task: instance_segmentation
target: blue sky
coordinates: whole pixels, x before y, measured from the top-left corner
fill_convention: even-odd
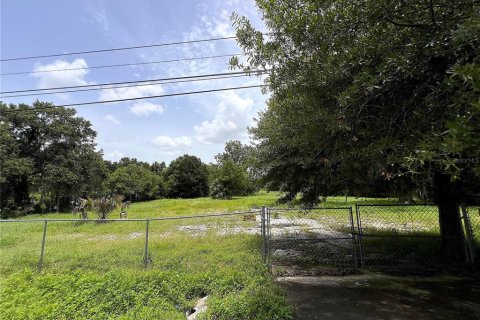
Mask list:
[[[229,19],[232,11],[247,16],[257,28],[264,29],[260,16],[252,0],[157,1],[151,0],[78,0],[74,1],[54,0],[1,0],[1,57],[6,58],[132,46],[230,36],[235,34]],[[222,150],[226,141],[236,139],[248,143],[247,126],[252,126],[254,117],[264,108],[267,96],[262,95],[259,88],[185,96],[76,107],[78,114],[91,121],[97,133],[98,148],[103,150],[105,159],[116,160],[126,155],[145,161],[170,161],[185,153],[196,155],[206,162],[213,162],[213,156]],[[138,66],[1,76],[0,91],[68,86],[228,72],[228,57],[221,58]],[[1,73],[87,67],[102,65],[165,60],[237,53],[242,52],[233,40],[73,56],[54,57],[1,63]],[[64,94],[1,99],[9,103],[30,103],[37,99],[52,102],[58,105],[88,101],[106,100],[259,84],[263,81],[257,77],[204,81],[192,83],[168,84]]]

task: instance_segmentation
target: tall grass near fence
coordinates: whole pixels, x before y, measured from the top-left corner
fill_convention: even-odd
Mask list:
[[[220,319],[242,319],[246,316],[257,319],[290,319],[290,311],[281,290],[275,285],[263,263],[260,253],[261,242],[258,223],[253,214],[246,214],[169,220],[149,220],[149,231],[148,252],[146,256],[146,221],[101,221],[48,221],[41,275],[36,272],[40,255],[44,222],[6,223],[1,226],[5,241],[1,251],[2,271],[2,319],[30,318],[35,319],[103,319],[108,318],[185,319],[185,312],[193,307],[196,300],[204,296],[209,295],[208,317]]]
[[[196,202],[187,211],[188,218],[168,220],[150,220],[149,225],[148,252],[146,256],[146,221],[49,221],[47,224],[42,271],[38,273],[44,222],[9,222],[0,224],[0,298],[1,319],[185,319],[185,312],[193,307],[199,298],[208,295],[208,310],[204,317],[219,319],[291,319],[291,313],[282,290],[275,284],[262,260],[259,219],[250,213],[221,216],[194,218],[190,217],[200,203]],[[144,210],[155,202],[132,205],[128,218],[135,218],[147,214]],[[237,208],[220,209],[216,201],[203,199],[200,205],[205,207],[200,212],[208,210],[206,202],[212,202],[210,212],[230,211]],[[154,213],[153,218],[165,217],[173,208],[165,206]],[[251,200],[237,200],[243,206],[259,199]],[[51,216],[66,218],[71,216],[65,214]]]

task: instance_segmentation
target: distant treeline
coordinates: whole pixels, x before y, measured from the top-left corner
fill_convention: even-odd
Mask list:
[[[2,217],[10,217],[33,213],[70,210],[74,201],[80,198],[116,195],[122,195],[126,200],[139,201],[163,198],[189,198],[209,196],[226,199],[239,195],[247,195],[257,190],[257,183],[251,167],[252,148],[237,141],[226,142],[225,152],[216,156],[216,163],[206,164],[197,157],[188,154],[178,157],[167,166],[164,162],[149,163],[126,157],[115,162],[104,160],[102,152],[97,150],[95,140],[96,134],[89,121],[75,115],[75,110],[63,108],[52,108],[51,104],[36,101],[32,106],[23,104],[11,105],[0,104],[0,208]]]

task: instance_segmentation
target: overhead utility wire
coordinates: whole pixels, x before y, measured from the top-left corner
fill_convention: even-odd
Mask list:
[[[30,92],[35,92],[66,89],[80,88],[95,87],[106,86],[127,84],[140,83],[152,82],[157,81],[163,81],[187,79],[202,78],[214,76],[228,75],[247,74],[255,74],[264,73],[269,70],[254,70],[252,71],[243,71],[223,73],[188,76],[175,77],[143,80],[130,81],[116,82],[96,84],[85,85],[73,86],[55,87],[38,89],[29,89],[10,91],[6,91],[0,92],[0,94],[8,94]]]
[[[89,91],[108,90],[123,88],[127,88],[138,87],[159,85],[168,84],[203,81],[223,79],[227,79],[243,77],[249,76],[246,74],[241,74],[243,75],[225,76],[214,77],[208,78],[204,78],[188,80],[182,80],[162,82],[155,82],[142,84],[132,85],[112,86],[96,88],[92,88],[72,90],[57,91],[47,92],[33,93],[13,95],[0,96],[0,99],[7,98],[21,97],[30,96],[49,95],[53,94],[72,93]]]
[[[33,111],[44,110],[63,107],[69,107],[89,105],[110,103],[139,100],[159,98],[178,96],[198,94],[215,92],[233,90],[253,88],[264,87],[267,85],[251,85],[247,86],[235,87],[212,89],[206,90],[177,93],[166,94],[160,95],[129,98],[110,100],[97,101],[58,105],[54,105],[47,107],[26,109],[29,111]],[[24,110],[17,109],[9,110],[2,110],[5,112],[19,112]]]
[[[217,55],[200,57],[184,58],[167,60],[154,61],[148,62],[140,62],[120,64],[106,65],[95,66],[74,68],[58,69],[54,69],[33,71],[9,72],[4,73],[0,73],[0,76],[14,75],[31,74],[41,73],[58,72],[80,70],[108,68],[132,66],[142,65],[157,64],[175,62],[190,61],[208,59],[220,58],[225,57],[229,57],[243,55],[243,53],[238,53],[234,54]]]
[[[105,49],[94,50],[73,52],[67,53],[60,53],[43,55],[20,57],[8,58],[4,59],[0,59],[1,62],[11,61],[24,60],[42,58],[53,57],[68,56],[73,55],[88,54],[106,52],[119,51],[136,49],[147,48],[168,46],[184,44],[199,43],[204,42],[225,40],[234,39],[237,37],[235,36],[227,36],[229,37],[224,37],[204,39],[196,40],[182,41],[166,43],[162,43],[146,45],[126,47],[113,48]]]

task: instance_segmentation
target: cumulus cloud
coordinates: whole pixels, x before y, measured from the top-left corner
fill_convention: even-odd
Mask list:
[[[126,99],[140,97],[149,96],[160,95],[164,93],[164,88],[160,85],[146,85],[148,86],[133,87],[115,88],[109,89],[105,89],[101,91],[99,96],[100,100],[113,100]]]
[[[121,123],[114,115],[110,115],[110,114],[104,117],[105,120],[113,123],[117,125],[120,125]]]
[[[44,64],[36,63],[33,71],[38,73],[33,73],[32,76],[38,79],[37,88],[42,89],[55,87],[74,86],[91,84],[95,84],[92,82],[87,82],[84,77],[89,73],[88,64],[84,59],[76,59],[70,63],[70,62],[62,60],[57,60],[52,63],[43,65]],[[58,70],[62,70],[65,69],[78,69],[76,70],[55,71],[49,72],[44,72],[42,71]],[[65,93],[57,96],[66,99],[70,96],[66,94]]]
[[[194,140],[190,137],[186,136],[182,136],[174,137],[165,135],[161,135],[156,137],[153,139],[153,144],[160,148],[161,150],[168,151],[174,151],[184,149],[192,145],[193,141]]]
[[[114,150],[113,152],[107,153],[105,154],[105,158],[112,161],[117,161],[121,159],[121,158],[125,156],[125,154],[124,153],[119,151],[120,150]]]
[[[202,143],[208,144],[224,142],[234,138],[239,138],[239,135],[245,134],[247,127],[251,121],[254,102],[249,98],[243,98],[234,92],[228,92],[221,94],[222,99],[217,108],[217,114],[211,121],[204,121],[199,125],[194,126],[197,140]]]
[[[134,114],[138,116],[148,116],[153,113],[163,114],[166,108],[159,104],[156,104],[148,102],[139,102],[134,104],[134,105],[130,107],[130,111]]]

